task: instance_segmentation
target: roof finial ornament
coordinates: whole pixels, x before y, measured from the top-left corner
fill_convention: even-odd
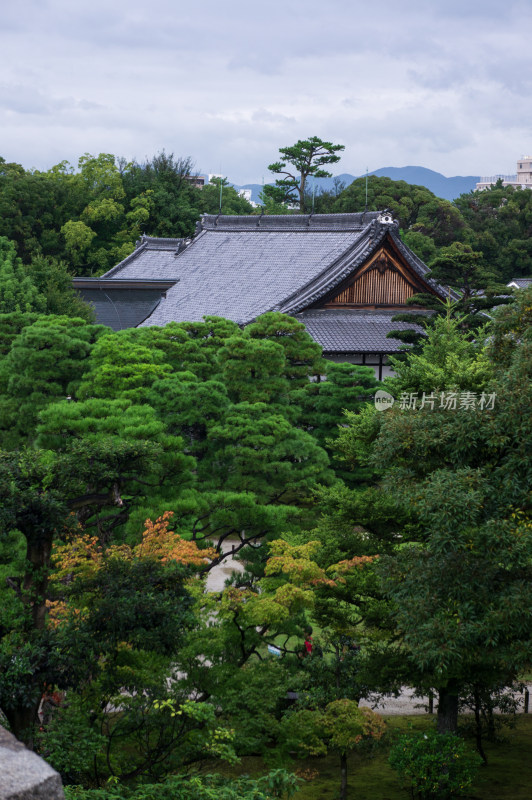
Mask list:
[[[379,215],[377,219],[380,224],[391,225],[395,223],[392,213],[389,209],[384,209]]]

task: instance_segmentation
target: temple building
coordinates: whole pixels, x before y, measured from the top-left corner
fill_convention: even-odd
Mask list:
[[[191,240],[142,237],[134,252],[100,278],[76,278],[73,283],[84,299],[94,305],[98,321],[116,330],[139,326],[162,326],[171,321],[201,321],[204,315],[226,317],[243,326],[267,311],[281,311],[301,321],[314,339],[322,345],[325,358],[373,366],[379,379],[388,375],[387,356],[401,349],[401,341],[386,336],[391,331],[413,327],[403,322],[391,322],[394,315],[414,306],[406,306],[407,299],[417,293],[429,293],[444,299],[448,290],[427,276],[428,267],[401,241],[397,223],[387,211],[349,214],[262,216],[204,216],[198,223],[196,234]]]

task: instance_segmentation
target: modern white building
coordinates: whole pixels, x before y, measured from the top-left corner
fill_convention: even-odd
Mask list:
[[[517,163],[517,173],[514,175],[497,175],[486,177],[482,177],[476,185],[476,190],[481,190],[486,189],[493,185],[501,178],[504,186],[512,186],[515,188],[523,188],[532,189],[532,156],[528,155],[524,155]]]

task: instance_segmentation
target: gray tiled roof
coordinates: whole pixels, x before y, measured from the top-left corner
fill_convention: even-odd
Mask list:
[[[136,250],[101,277],[106,279],[113,278],[142,280],[140,279],[175,280],[179,279],[179,270],[176,266],[176,257],[185,244],[185,240],[172,238],[161,238],[143,237],[137,244]]]
[[[525,289],[532,285],[532,277],[527,278],[519,278],[513,279],[507,286],[516,286],[520,289]]]
[[[401,341],[393,338],[386,338],[389,331],[412,329],[421,331],[421,327],[403,322],[392,322],[392,318],[398,311],[374,310],[376,311],[343,309],[339,310],[325,309],[327,310],[310,310],[294,315],[296,319],[305,324],[308,332],[322,347],[325,353],[342,353],[371,352],[390,353],[399,351],[404,345]]]
[[[269,309],[293,313],[307,307],[336,286],[372,253],[388,233],[407,256],[414,270],[424,277],[428,268],[400,243],[395,225],[379,223],[380,211],[355,214],[263,216],[206,216],[202,218],[198,234],[190,243],[177,239],[157,239],[143,238],[137,250],[103,277],[110,278],[180,280],[142,325],[164,325],[170,321],[199,321],[206,315],[223,316],[243,325]]]

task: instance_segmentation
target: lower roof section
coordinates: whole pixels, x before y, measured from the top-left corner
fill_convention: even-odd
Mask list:
[[[140,324],[155,311],[163,296],[161,289],[112,288],[100,289],[92,288],[79,288],[78,292],[83,300],[93,306],[97,323],[105,325],[115,331],[136,327]]]
[[[73,286],[78,292],[83,300],[94,307],[97,322],[107,326],[116,331],[138,326],[152,314],[165,296],[167,291],[174,286],[177,280],[139,279],[79,278],[73,278]]]
[[[392,319],[399,311],[344,309],[340,310],[324,309],[322,310],[309,310],[293,315],[296,319],[304,324],[311,337],[321,345],[325,353],[394,353],[404,348],[404,343],[394,338],[387,338],[387,334],[395,330],[422,330],[419,326],[403,322],[393,322]]]

